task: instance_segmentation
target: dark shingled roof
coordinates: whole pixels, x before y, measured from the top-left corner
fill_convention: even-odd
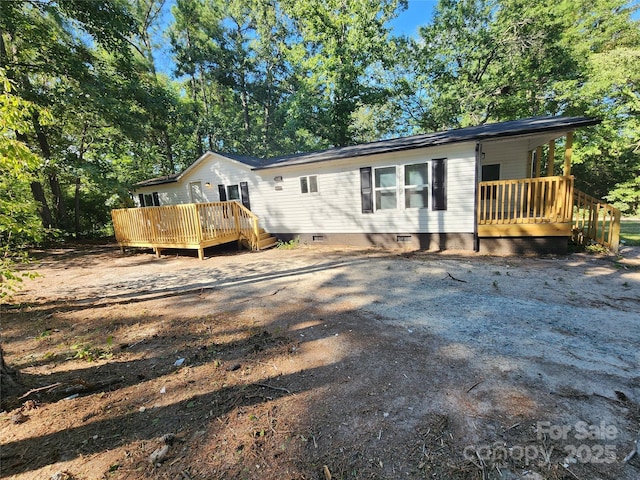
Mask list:
[[[134,186],[139,187],[143,187],[157,185],[177,182],[180,174],[173,174],[169,175],[163,176],[142,181],[135,184]]]
[[[264,159],[228,153],[211,152],[237,161],[257,170],[323,162],[327,161],[435,146],[471,141],[478,141],[536,133],[569,131],[574,129],[598,124],[601,120],[587,117],[534,117],[530,118],[483,125],[391,139],[344,147],[339,147],[315,152],[295,154],[268,159]],[[184,172],[155,178],[136,183],[135,187],[143,187],[177,182]]]
[[[334,148],[322,151],[284,156],[267,160],[262,166],[255,167],[254,170],[258,170],[303,164],[314,163],[390,152],[471,141],[477,141],[535,133],[567,131],[600,123],[599,119],[584,117],[533,117],[530,118],[456,129],[445,131],[391,139],[344,147]]]

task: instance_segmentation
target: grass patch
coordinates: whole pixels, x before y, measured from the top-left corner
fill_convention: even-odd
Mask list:
[[[621,229],[620,238],[624,243],[624,245],[631,246],[640,246],[640,218],[632,217],[621,218]]]
[[[300,240],[299,236],[296,237],[286,242],[281,240],[278,240],[276,244],[276,248],[289,250],[293,249],[298,248],[300,244]]]

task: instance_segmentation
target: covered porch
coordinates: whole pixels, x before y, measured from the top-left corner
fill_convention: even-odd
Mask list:
[[[555,139],[548,143],[545,176],[542,172],[543,158],[543,147],[539,146],[534,150],[529,152],[527,170],[530,176],[526,178],[484,181],[479,182],[477,194],[477,233],[480,238],[545,237],[562,237],[571,238],[575,243],[583,245],[594,243],[600,244],[614,252],[618,251],[620,228],[620,211],[607,203],[577,190],[574,186],[574,178],[571,174],[571,161],[573,138],[573,132],[568,132],[565,139],[563,175],[554,175],[555,151]]]

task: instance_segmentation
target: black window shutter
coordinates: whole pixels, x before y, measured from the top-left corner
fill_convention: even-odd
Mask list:
[[[250,203],[249,194],[248,183],[246,182],[240,182],[240,187],[241,199],[243,206],[250,210]]]
[[[362,213],[373,213],[373,199],[372,176],[372,167],[364,167],[360,169],[361,191]]]
[[[221,202],[226,201],[227,199],[226,189],[224,185],[218,185],[218,187],[220,199]]]
[[[144,207],[145,205],[144,200],[144,196],[143,194],[139,194],[139,197],[140,207]]]
[[[446,161],[445,157],[440,159],[434,159],[432,162],[432,210],[447,210],[446,191]]]
[[[153,192],[152,194],[153,198],[153,202],[154,206],[160,206],[159,196],[158,192]]]

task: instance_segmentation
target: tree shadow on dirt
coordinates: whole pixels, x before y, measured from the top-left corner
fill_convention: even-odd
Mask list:
[[[212,434],[220,420],[232,411],[276,400],[284,396],[297,395],[310,388],[321,388],[323,384],[317,380],[323,378],[329,383],[334,364],[321,366],[301,372],[264,376],[257,380],[246,379],[250,368],[259,365],[268,365],[272,356],[289,354],[299,348],[304,339],[295,341],[283,336],[274,336],[264,329],[257,331],[249,330],[247,338],[233,341],[204,344],[183,352],[188,358],[184,366],[185,371],[196,371],[202,367],[207,372],[195,380],[176,379],[183,370],[172,365],[172,345],[167,345],[159,351],[156,347],[164,343],[162,338],[152,338],[136,347],[143,350],[149,346],[154,357],[128,362],[114,362],[29,380],[31,384],[65,381],[71,378],[89,379],[99,377],[119,377],[122,381],[102,393],[92,393],[64,403],[72,407],[73,403],[91,402],[100,404],[97,411],[86,416],[86,424],[62,429],[57,432],[6,443],[2,447],[2,477],[33,471],[50,464],[100,452],[135,441],[149,440],[167,433],[193,433],[193,428],[205,428]],[[163,394],[158,394],[158,381],[169,381],[168,395],[176,394],[176,390],[185,390],[178,401],[165,404]],[[54,395],[39,392],[27,397],[45,402],[41,407],[47,413],[46,402],[55,402],[68,392],[61,391]],[[148,463],[148,458],[140,458],[140,464],[149,469],[154,467]],[[155,401],[162,406],[151,405],[142,411],[139,405]],[[202,384],[195,394],[188,393],[196,383]],[[42,421],[37,410],[30,412],[37,421]],[[314,377],[314,384],[309,384],[299,380]],[[113,398],[113,407],[105,408]],[[145,372],[136,375],[130,372]],[[302,327],[297,333],[306,331]],[[127,393],[133,387],[140,387]]]
[[[300,268],[284,268],[280,270],[250,274],[245,273],[232,275],[219,274],[216,278],[209,281],[194,281],[193,272],[187,272],[184,276],[184,280],[179,287],[161,287],[156,279],[146,279],[134,286],[122,285],[120,289],[127,290],[126,293],[104,294],[79,298],[36,302],[7,304],[2,307],[8,311],[13,311],[27,307],[34,311],[44,315],[59,312],[65,312],[108,307],[116,305],[131,304],[193,294],[200,294],[223,288],[244,286],[315,273],[367,262],[361,258],[348,261],[331,261]],[[103,291],[111,291],[119,285],[102,285]],[[180,278],[173,280],[179,282]]]

